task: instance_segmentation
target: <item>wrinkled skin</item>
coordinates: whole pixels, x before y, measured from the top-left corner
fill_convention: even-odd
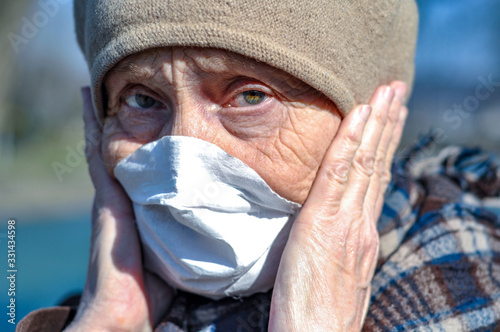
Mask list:
[[[405,83],[397,82],[378,88],[368,105],[359,105],[343,119],[333,103],[318,92],[288,74],[242,56],[219,50],[174,48],[140,53],[124,60],[107,75],[105,86],[108,96],[107,114],[101,132],[94,115],[88,90],[84,90],[84,117],[86,128],[89,171],[96,190],[93,218],[93,234],[87,282],[77,316],[67,331],[150,331],[168,308],[173,290],[155,277],[143,271],[138,237],[130,201],[113,176],[113,169],[117,162],[142,145],[168,135],[193,136],[217,145],[250,166],[281,196],[304,205],[295,222],[281,260],[273,294],[269,331],[310,331],[357,330],[361,328],[368,306],[370,287],[378,252],[378,236],[375,225],[381,211],[385,189],[390,179],[390,164],[399,141],[407,111],[403,105],[406,92]]]
[[[108,110],[103,132],[104,154],[110,173],[118,161],[141,145],[158,139],[166,135],[179,135],[196,137],[217,145],[251,167],[281,196],[300,203],[304,202],[323,157],[340,124],[340,116],[334,104],[312,88],[287,74],[242,56],[218,50],[180,49],[155,51],[138,54],[124,61],[107,78],[105,85],[109,95]],[[158,108],[147,111],[131,108],[121,101],[131,95],[145,94],[161,102]],[[240,93],[248,90],[258,90],[266,93],[268,98],[257,105],[245,104]]]

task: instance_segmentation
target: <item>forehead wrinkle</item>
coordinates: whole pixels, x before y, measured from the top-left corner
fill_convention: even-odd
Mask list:
[[[202,72],[204,76],[213,77],[218,76],[224,78],[228,81],[234,80],[237,77],[248,77],[258,79],[280,88],[282,90],[296,90],[302,87],[306,90],[309,86],[291,75],[276,68],[251,58],[246,57],[226,51],[221,50],[213,54],[211,51],[208,55],[198,56],[190,56],[186,54],[187,59],[197,71]]]
[[[197,57],[194,61],[198,68],[203,71],[221,75],[227,74],[229,80],[236,75],[241,76],[248,76],[256,78],[275,86],[285,92],[291,93],[296,96],[306,94],[319,92],[301,80],[286,72],[262,62],[257,61],[257,60],[229,52],[220,51],[216,55],[212,55],[205,57]]]
[[[227,60],[227,57],[223,55],[223,56],[198,57],[190,57],[191,61],[196,67],[199,70],[206,73],[221,74],[226,73],[232,71],[230,64]]]
[[[233,53],[228,51],[215,49],[205,49],[195,48],[185,50],[183,57],[191,68],[193,70],[204,76],[212,76],[233,77],[236,75],[240,76],[243,74],[250,76],[249,72],[255,72],[257,64],[256,60]]]

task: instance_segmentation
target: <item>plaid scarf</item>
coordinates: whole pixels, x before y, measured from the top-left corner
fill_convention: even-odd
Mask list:
[[[427,137],[403,158],[398,158],[393,165],[393,178],[386,193],[384,209],[378,223],[380,238],[380,256],[372,284],[371,302],[364,326],[364,331],[393,331],[414,330],[437,331],[492,331],[500,328],[500,159],[481,150],[456,147],[445,148],[437,157],[427,158],[434,137]],[[179,292],[162,323],[156,328],[155,332],[220,331],[267,331],[272,291],[245,298],[213,301],[191,294]]]

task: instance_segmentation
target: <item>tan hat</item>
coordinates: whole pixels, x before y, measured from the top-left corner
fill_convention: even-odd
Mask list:
[[[228,50],[269,64],[293,75],[320,91],[336,103],[342,113],[346,115],[356,104],[366,103],[377,86],[398,79],[411,85],[414,73],[414,58],[418,21],[417,7],[414,0],[171,0],[75,0],[76,30],[79,43],[88,63],[91,74],[93,95],[98,117],[102,121],[104,113],[102,81],[109,69],[127,56],[151,48],[171,46],[208,47]]]

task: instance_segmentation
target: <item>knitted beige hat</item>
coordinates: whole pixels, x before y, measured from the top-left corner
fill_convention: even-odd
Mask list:
[[[88,63],[91,74],[94,101],[100,122],[104,114],[102,83],[104,75],[124,57],[147,49],[167,46],[208,47],[224,49],[261,61],[291,74],[323,93],[333,101],[344,114],[360,103],[366,103],[377,86],[396,79],[404,81],[411,85],[414,72],[414,53],[418,21],[417,7],[414,0],[79,0],[75,0],[76,31],[79,43]]]

